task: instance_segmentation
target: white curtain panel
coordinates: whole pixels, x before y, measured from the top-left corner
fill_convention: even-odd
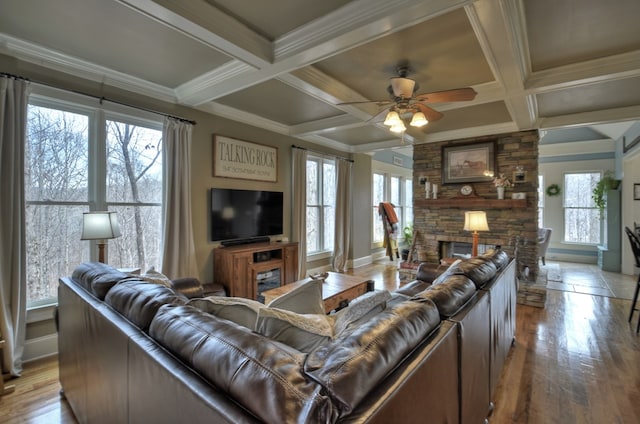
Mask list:
[[[162,272],[172,279],[198,276],[198,269],[196,259],[196,252],[193,234],[191,202],[191,149],[193,124],[176,119],[167,117],[164,123],[163,133],[164,153],[164,209],[163,213],[164,227],[162,262]]]
[[[335,271],[342,272],[346,270],[350,240],[351,222],[350,216],[352,208],[351,205],[351,176],[352,162],[338,158],[337,163],[336,200],[334,238],[334,250],[332,267]]]
[[[26,267],[24,173],[26,133],[28,82],[0,75],[0,289],[0,332],[5,341],[2,360],[2,370],[18,377],[22,371],[22,358],[26,328]]]
[[[307,153],[306,150],[294,147],[292,150],[292,186],[293,192],[292,241],[296,241],[299,243],[298,250],[298,279],[306,278],[306,256],[307,252],[306,245],[306,170]]]

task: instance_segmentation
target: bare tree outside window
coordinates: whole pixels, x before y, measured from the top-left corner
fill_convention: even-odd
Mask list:
[[[599,212],[592,197],[593,188],[596,186],[601,177],[600,172],[588,172],[586,173],[569,173],[565,174],[564,200],[564,241],[571,243],[596,244],[600,244],[601,224]]]
[[[152,266],[159,268],[162,233],[161,221],[163,193],[162,154],[162,134],[159,122],[143,121],[134,117],[118,120],[106,120],[103,114],[95,114],[96,108],[59,102],[53,99],[34,98],[28,107],[27,140],[25,151],[26,242],[27,260],[27,302],[29,307],[55,303],[57,299],[58,278],[72,273],[76,265],[90,260],[90,241],[80,241],[82,226],[82,214],[91,209],[117,211],[123,237],[108,241],[107,262],[114,267],[139,267],[145,270]],[[89,160],[89,151],[96,152]]]
[[[307,254],[313,254],[333,250],[335,221],[336,175],[335,161],[311,156],[307,161],[306,175],[307,183],[307,219],[306,223],[307,233]]]
[[[152,266],[159,270],[160,260],[160,241],[162,236],[161,221],[162,186],[162,135],[161,131],[116,121],[107,121],[107,200],[110,209],[118,212],[123,237],[111,241],[109,247],[109,263],[124,267],[136,266],[146,270]]]
[[[57,298],[57,281],[60,276],[69,275],[77,264],[89,259],[88,244],[80,242],[82,212],[88,209],[88,116],[80,114],[30,105],[28,110],[27,141],[25,152],[25,171],[27,282],[28,304],[36,304]]]

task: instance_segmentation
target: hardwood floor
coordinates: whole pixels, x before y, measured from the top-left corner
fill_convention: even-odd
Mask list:
[[[635,332],[636,315],[632,326],[627,322],[630,304],[630,300],[549,289],[545,309],[518,305],[516,341],[510,354],[494,399],[496,408],[489,420],[493,423],[569,424],[574,423],[640,423],[640,337]],[[23,376],[10,382],[16,385],[16,391],[0,399],[0,423],[76,423],[67,402],[59,394],[57,359],[53,357],[26,364]],[[376,281],[376,288],[393,290],[398,287],[397,263],[385,260],[348,272]],[[565,279],[572,278],[565,272]]]

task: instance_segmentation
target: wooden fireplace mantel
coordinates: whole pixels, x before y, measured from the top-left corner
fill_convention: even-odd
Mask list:
[[[456,198],[438,199],[419,199],[415,200],[415,206],[427,208],[448,208],[471,209],[498,209],[521,208],[527,208],[527,199],[505,199],[501,200],[497,199],[488,199],[480,197],[454,197]]]

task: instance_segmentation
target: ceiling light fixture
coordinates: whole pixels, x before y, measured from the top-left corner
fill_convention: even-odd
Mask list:
[[[423,112],[418,112],[413,115],[413,116],[410,122],[410,125],[416,127],[421,127],[429,123],[425,116]]]
[[[392,110],[388,112],[385,119],[384,124],[385,125],[392,127],[402,122],[398,113],[397,112]]]
[[[383,123],[388,126],[389,126],[391,131],[397,133],[407,130],[406,126],[402,120],[398,111],[394,110],[390,110],[387,114]],[[412,113],[412,115],[409,126],[410,125],[414,127],[422,127],[429,123],[429,122],[423,112],[415,110],[411,108],[407,109],[403,108],[399,110],[404,114],[408,112]]]
[[[400,121],[394,124],[390,127],[390,131],[394,132],[395,133],[400,133],[406,130],[406,127],[402,121]]]

